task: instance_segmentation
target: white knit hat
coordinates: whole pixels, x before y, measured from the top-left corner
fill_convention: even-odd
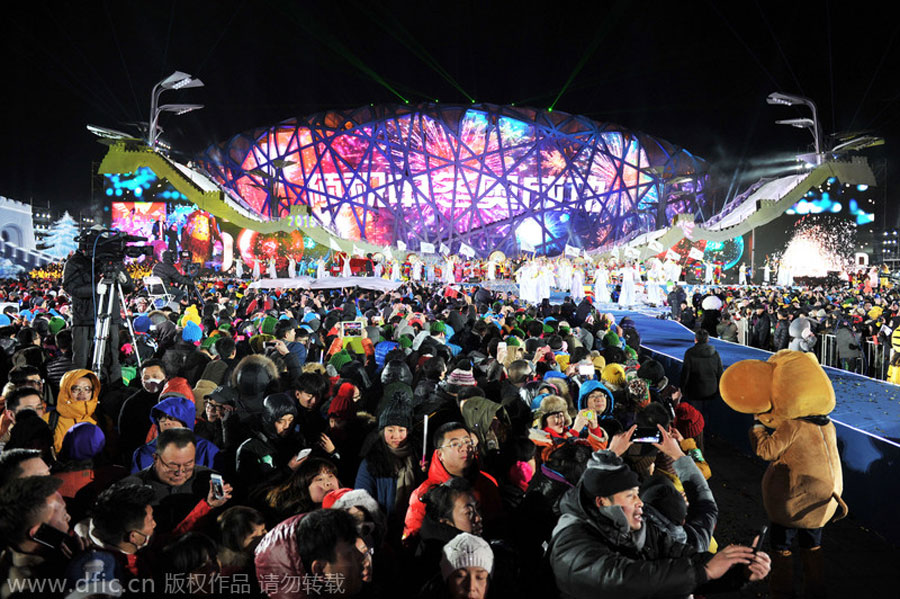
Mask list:
[[[488,543],[478,536],[463,532],[456,536],[443,547],[440,565],[443,580],[447,580],[452,573],[459,569],[469,567],[480,567],[491,573],[493,564],[493,553]]]

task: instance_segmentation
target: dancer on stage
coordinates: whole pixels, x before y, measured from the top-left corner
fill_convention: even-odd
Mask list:
[[[654,306],[662,306],[664,299],[664,294],[662,288],[662,284],[664,276],[662,265],[658,258],[650,258],[647,263],[652,266],[647,272],[647,293],[648,303]]]
[[[350,255],[345,253],[342,256],[343,261],[341,273],[341,277],[351,277],[352,273],[350,261]]]
[[[235,258],[235,275],[237,279],[243,279],[244,274],[243,269],[243,262],[239,255],[238,257]]]
[[[739,285],[747,285],[746,272],[747,272],[746,268],[746,264],[741,263],[739,270]]]
[[[325,278],[330,276],[330,271],[326,268],[326,264],[324,258],[319,258],[316,263],[316,278],[319,279]]]
[[[620,295],[618,299],[618,304],[622,307],[629,307],[636,304],[635,281],[640,275],[634,265],[628,260],[619,272],[621,283],[621,288]]]
[[[570,289],[571,287],[571,298],[576,303],[580,303],[585,296],[584,289],[584,280],[585,276],[581,266],[575,265],[572,271]]]
[[[259,281],[261,277],[261,263],[258,258],[254,260],[252,272],[252,277],[254,281]]]
[[[297,277],[297,273],[296,271],[297,267],[297,263],[293,256],[294,255],[289,255],[288,262],[288,271],[287,276],[292,279]]]
[[[605,263],[602,259],[598,264],[594,274],[594,293],[595,303],[611,303],[611,297],[609,289],[609,272]]]

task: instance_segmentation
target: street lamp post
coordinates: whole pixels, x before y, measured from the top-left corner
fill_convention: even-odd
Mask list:
[[[162,92],[168,90],[200,87],[204,85],[201,81],[186,73],[176,71],[169,76],[155,84],[152,90],[148,137],[148,143],[151,148],[155,147],[158,134],[157,128],[159,113],[166,111],[175,112],[177,115],[204,107],[201,105],[177,104],[158,106],[159,98]]]
[[[817,108],[815,103],[809,98],[776,92],[772,92],[767,98],[767,103],[771,105],[783,105],[788,106],[801,105],[805,105],[811,109],[812,115],[812,119],[794,119],[783,121],[778,121],[779,124],[787,124],[795,127],[804,128],[809,128],[813,134],[815,145],[816,163],[821,165],[821,127],[817,115]]]

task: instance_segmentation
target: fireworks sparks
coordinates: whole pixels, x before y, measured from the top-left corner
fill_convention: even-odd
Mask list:
[[[852,265],[852,251],[854,246],[855,228],[850,222],[834,219],[824,220],[816,218],[807,218],[798,222],[794,233],[781,257],[781,265],[789,269],[793,277],[826,277],[829,271],[843,271]]]

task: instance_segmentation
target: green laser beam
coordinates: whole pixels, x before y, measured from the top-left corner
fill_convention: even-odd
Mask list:
[[[589,47],[579,60],[563,86],[550,106],[549,110],[553,110],[562,96],[596,50],[600,44],[622,15],[627,2],[616,2],[609,16],[605,19],[595,35]]]
[[[355,3],[359,10],[364,13],[375,23],[438,74],[468,99],[474,103],[474,98],[464,90],[448,71],[441,66],[437,61],[396,18],[392,19],[394,29],[385,24],[374,12],[370,10],[367,4]]]
[[[345,59],[353,66],[367,75],[374,81],[386,89],[408,105],[409,100],[401,94],[373,69],[367,65],[329,32],[325,26],[318,23],[311,16],[304,18],[292,11],[288,13],[303,30],[326,45],[329,49]]]

